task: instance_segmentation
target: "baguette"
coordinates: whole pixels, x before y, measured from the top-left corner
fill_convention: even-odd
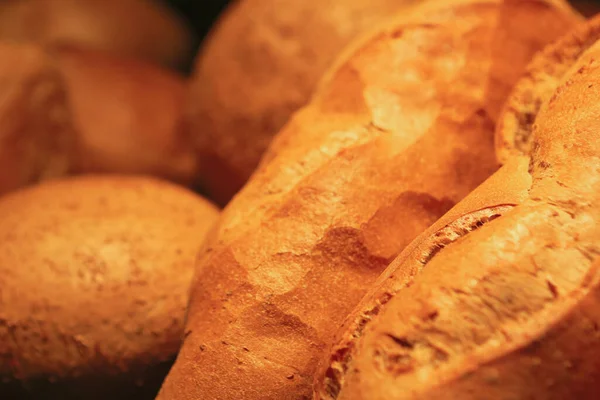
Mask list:
[[[597,205],[600,186],[600,154],[598,116],[600,112],[600,42],[571,63],[561,65],[568,70],[548,98],[546,81],[530,88],[535,94],[539,89],[547,99],[535,114],[528,161],[531,187],[524,178],[523,157],[517,154],[507,158],[505,167],[418,239],[394,261],[346,321],[316,378],[314,398],[323,400],[456,399],[596,399],[600,390],[600,265],[599,261],[600,209]],[[512,185],[512,195],[501,199],[496,195]],[[573,42],[564,39],[558,43],[569,47]],[[517,162],[523,166],[507,172]]]
[[[111,173],[144,174],[167,179],[186,185],[194,183],[197,170],[197,163],[192,144],[181,128],[182,109],[185,89],[184,80],[179,76],[150,64],[133,59],[115,56],[96,51],[84,50],[64,46],[53,51],[59,68],[67,85],[73,118],[78,135],[77,160],[74,168],[76,173]]]
[[[63,175],[71,171],[74,163],[76,138],[69,112],[65,83],[48,54],[36,46],[0,43],[0,195],[38,181]]]
[[[137,177],[87,176],[67,178],[44,183],[9,194],[0,199],[0,244],[0,392],[4,395],[6,387],[20,388],[20,399],[153,399],[177,351],[181,340],[187,293],[199,244],[217,218],[219,212],[213,205],[185,189],[153,179]]]
[[[350,47],[325,77],[310,105],[301,110],[277,137],[253,178],[225,210],[199,261],[191,293],[183,347],[158,396],[160,400],[217,399],[309,399],[316,364],[332,333],[389,262],[414,238],[497,169],[492,138],[497,115],[515,79],[536,50],[580,21],[579,17],[561,3],[535,0],[521,2],[484,0],[424,3]]]

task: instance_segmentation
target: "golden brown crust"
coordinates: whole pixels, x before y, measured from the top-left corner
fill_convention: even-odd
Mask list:
[[[0,259],[0,380],[15,380],[28,386],[37,385],[51,392],[58,386],[68,391],[78,389],[94,392],[83,395],[75,391],[74,398],[110,398],[148,378],[148,374],[175,355],[180,344],[188,286],[192,277],[194,261],[201,242],[218,215],[215,207],[187,190],[150,178],[88,176],[54,181],[12,193],[0,199],[0,242],[2,246]],[[124,386],[114,389],[116,381]]]
[[[512,158],[499,170],[424,232],[409,245],[379,277],[355,311],[348,316],[333,342],[334,346],[329,352],[330,356],[320,366],[315,386],[315,399],[334,399],[343,384],[354,349],[357,338],[361,336],[367,324],[378,315],[390,299],[406,286],[406,282],[414,278],[439,251],[508,211],[527,197],[531,182],[531,177],[528,172],[530,158],[523,156]]]
[[[159,1],[141,0],[12,0],[0,2],[0,39],[23,42],[32,42],[47,46],[73,45],[131,56],[169,67],[181,67],[189,62],[192,44],[192,33],[181,18]]]
[[[98,52],[62,47],[54,52],[68,88],[73,117],[78,133],[78,160],[75,171],[82,173],[114,173],[145,174],[161,177],[184,184],[193,184],[197,171],[197,162],[192,143],[181,128],[182,109],[185,86],[182,78],[152,65],[131,59],[116,57]]]
[[[542,108],[534,128],[530,165],[531,187],[516,206],[505,209],[498,218],[450,243],[423,263],[419,263],[422,254],[414,250],[427,240],[426,235],[412,245],[412,253],[404,253],[388,269],[378,284],[351,315],[336,342],[343,347],[335,346],[316,382],[315,399],[468,399],[497,398],[536,399],[597,398],[600,375],[600,291],[599,236],[600,142],[598,138],[598,116],[600,112],[600,46],[599,42],[580,58]],[[492,186],[509,186],[514,178],[523,183],[522,172],[511,176],[495,176],[476,192],[487,194]],[[380,299],[377,313],[356,328],[361,315]],[[488,209],[497,207],[497,200],[485,204]],[[471,207],[460,203],[457,208]]]
[[[334,0],[241,0],[233,3],[226,11],[211,33],[197,59],[187,110],[188,129],[196,138],[202,161],[203,182],[213,197],[224,204],[237,192],[250,176],[273,137],[295,111],[307,103],[319,79],[342,48],[359,33],[390,16],[404,5],[417,2],[413,0],[351,0],[342,2]]]
[[[18,45],[2,43],[0,47],[0,195],[37,181],[62,175],[70,171],[74,160],[75,135],[68,108],[65,84],[48,55],[37,47],[26,45]]]
[[[252,180],[225,210],[219,225],[199,263],[191,297],[184,345],[161,391],[159,399],[309,399],[317,361],[333,331],[391,259],[414,238],[496,169],[491,135],[497,113],[514,80],[502,70],[523,68],[534,51],[556,35],[570,28],[578,19],[542,1],[512,2],[487,0],[454,2],[442,1],[411,12],[352,47],[328,74],[311,104],[299,112],[279,135]],[[541,34],[539,26],[549,28]]]

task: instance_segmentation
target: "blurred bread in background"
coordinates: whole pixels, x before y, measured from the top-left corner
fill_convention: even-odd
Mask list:
[[[192,30],[181,17],[159,0],[5,0],[0,2],[0,40],[33,42],[48,46],[63,45],[72,45],[106,51],[138,58],[173,68],[184,68],[193,53],[194,40]]]
[[[184,78],[151,64],[128,58],[115,56],[101,52],[64,47],[53,52],[67,86],[73,119],[78,133],[77,161],[75,173],[118,173],[151,175],[188,185],[193,182],[197,168],[196,158],[193,147],[181,128],[181,120],[185,86]]]
[[[66,89],[63,79],[48,54],[36,46],[0,43],[0,195],[37,181],[65,174],[72,169],[75,152],[75,137],[70,118]]]

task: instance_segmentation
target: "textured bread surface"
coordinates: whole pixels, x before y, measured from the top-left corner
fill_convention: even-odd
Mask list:
[[[343,47],[358,34],[384,20],[406,4],[418,3],[416,0],[349,0],[345,1],[327,0],[240,0],[232,3],[212,30],[197,58],[186,110],[187,116],[187,128],[196,139],[203,165],[202,172],[203,184],[218,201],[224,204],[240,189],[255,169],[273,137],[283,126],[294,112],[307,103],[319,80]]]
[[[184,315],[195,257],[204,237],[218,216],[218,211],[213,205],[185,189],[160,181],[138,177],[86,176],[48,182],[9,194],[0,199],[0,339],[0,381],[21,385],[36,398],[55,393],[56,398],[117,398],[137,385],[146,384],[156,388],[162,377],[152,375],[159,366],[165,372],[166,365],[176,354],[182,337]]]
[[[598,194],[600,187],[600,85],[600,46],[598,42],[575,61],[536,115],[527,170],[522,156],[508,157],[506,166],[419,238],[394,261],[346,321],[316,380],[314,399],[575,399],[596,399],[600,390],[600,263]],[[513,200],[497,198],[492,193],[505,193],[513,185]]]
[[[192,44],[192,33],[181,18],[160,1],[150,0],[11,0],[0,2],[0,39],[21,42],[32,42],[47,46],[75,45],[139,58],[169,67],[180,67],[189,61]]]
[[[309,399],[315,366],[336,328],[393,258],[417,236],[497,169],[493,149],[494,122],[512,85],[536,50],[577,23],[580,19],[564,6],[542,1],[481,1],[428,2],[351,46],[326,76],[311,104],[301,110],[279,134],[251,180],[225,210],[198,263],[189,306],[184,344],[161,390],[158,399]]]
[[[67,85],[74,122],[77,128],[78,140],[76,173],[113,173],[144,174],[161,177],[184,184],[193,183],[197,169],[196,156],[191,142],[181,128],[181,121],[185,87],[183,78],[150,64],[123,57],[116,57],[102,52],[62,47],[54,52],[61,72]]]
[[[37,181],[62,175],[70,171],[74,160],[75,136],[69,113],[65,84],[50,57],[42,50],[36,46],[0,43],[0,195]]]

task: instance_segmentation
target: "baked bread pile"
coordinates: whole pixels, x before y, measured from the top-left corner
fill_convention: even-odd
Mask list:
[[[600,254],[597,199],[600,187],[600,17],[585,19],[564,0],[283,1],[239,0],[224,13],[199,53],[191,80],[155,64],[177,64],[174,54],[146,52],[145,41],[123,58],[125,43],[107,50],[75,40],[48,44],[31,32],[0,44],[0,185],[0,399],[152,399],[162,400],[399,399],[596,399],[600,394]],[[18,1],[0,15],[17,15]],[[208,199],[192,191],[200,185]],[[222,212],[210,202],[226,205]]]
[[[236,398],[252,399],[311,398],[313,378],[335,331],[392,260],[419,234],[485,180],[498,167],[493,148],[493,133],[508,93],[535,52],[579,23],[565,3],[541,1],[482,1],[433,1],[407,7],[396,18],[351,45],[322,80],[309,105],[301,109],[278,134],[251,179],[225,210],[199,261],[188,310],[185,339],[176,362],[162,388],[159,399]],[[374,312],[366,310],[358,324],[363,324]]]
[[[599,288],[600,282],[598,207],[599,161],[598,130],[600,59],[598,18],[546,49],[530,66],[506,105],[497,133],[499,154],[506,165],[413,242],[384,272],[346,321],[316,379],[315,399],[328,399],[453,398],[462,399],[494,398],[539,399],[597,398],[599,391],[600,363],[597,352],[600,336]]]
[[[175,70],[189,55],[191,35],[184,23],[164,6],[147,0],[107,1],[85,0],[13,0],[0,3],[0,399],[154,399],[181,343],[188,293],[196,256],[220,212],[210,201],[192,191],[198,170],[196,153],[181,127],[187,80]]]

